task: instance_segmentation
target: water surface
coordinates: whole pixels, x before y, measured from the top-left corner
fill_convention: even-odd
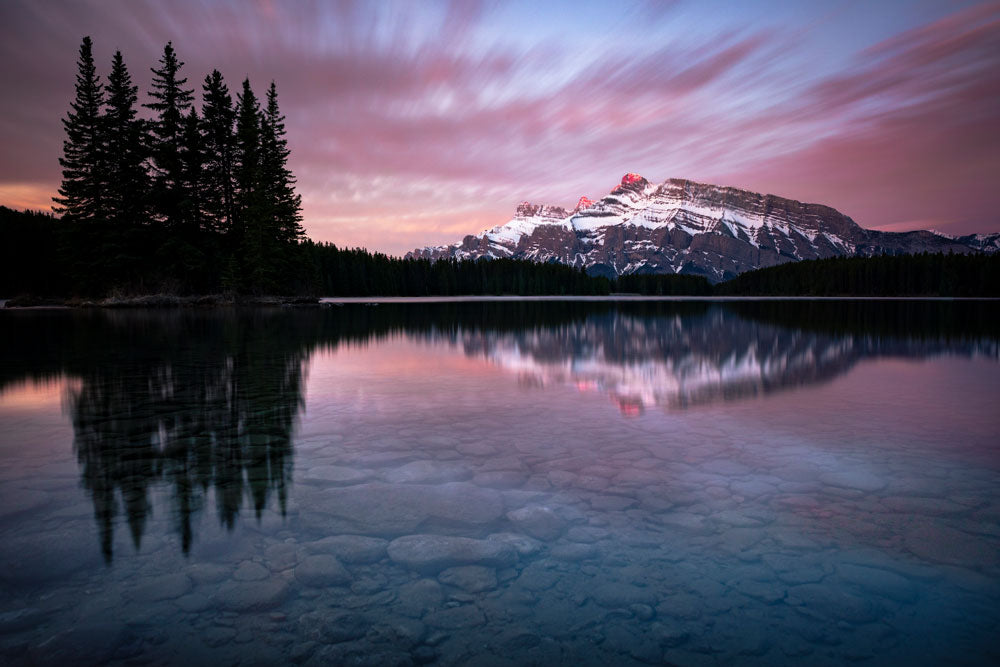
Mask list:
[[[996,663],[1000,630],[1000,330],[990,302],[775,302],[738,303],[492,302],[349,305],[310,309],[0,312],[0,653],[11,664],[121,663],[480,664],[844,664]]]

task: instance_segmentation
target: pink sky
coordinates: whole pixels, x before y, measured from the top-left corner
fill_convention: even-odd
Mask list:
[[[572,207],[580,195],[598,198],[632,170],[655,182],[678,176],[832,205],[867,227],[895,230],[930,227],[951,233],[999,231],[997,186],[1000,169],[1000,3],[914,1],[830,4],[821,9],[788,0],[748,3],[698,2],[504,3],[276,2],[6,1],[0,4],[0,146],[0,205],[47,209],[58,185],[63,116],[72,97],[76,54],[82,35],[92,35],[100,72],[106,75],[113,50],[121,49],[145,100],[150,70],[167,40],[172,40],[197,91],[205,74],[217,66],[233,89],[247,75],[260,93],[274,78],[288,126],[293,168],[299,180],[307,232],[313,239],[401,254],[417,246],[450,242],[507,220],[522,199]]]

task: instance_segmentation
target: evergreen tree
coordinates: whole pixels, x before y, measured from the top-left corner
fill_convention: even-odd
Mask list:
[[[233,165],[235,146],[233,127],[235,120],[232,98],[220,72],[216,69],[204,79],[203,89],[202,120],[202,142],[205,159],[203,174],[204,207],[207,226],[214,231],[226,233],[233,231],[234,218],[234,198]]]
[[[153,168],[153,196],[154,208],[160,218],[171,228],[181,223],[180,204],[185,197],[181,190],[183,179],[183,166],[180,154],[184,130],[184,112],[191,106],[193,90],[185,89],[187,78],[179,78],[179,72],[184,63],[177,59],[172,43],[168,41],[160,61],[160,68],[153,68],[152,90],[148,93],[153,101],[143,106],[156,112],[156,117],[151,125],[150,150]]]
[[[162,249],[162,253],[169,264],[170,276],[186,291],[201,292],[217,290],[218,286],[217,254],[219,249],[215,233],[206,227],[205,213],[206,199],[204,184],[205,152],[202,141],[201,127],[202,121],[193,105],[185,119],[180,153],[182,181],[180,189],[184,197],[178,208],[181,225],[170,233]]]
[[[63,146],[63,157],[59,159],[63,178],[54,210],[62,214],[66,220],[91,222],[103,219],[105,213],[104,188],[105,184],[101,109],[103,102],[103,89],[98,77],[93,58],[91,37],[85,36],[80,47],[76,83],[76,94],[66,118],[62,120],[67,136]]]
[[[203,226],[206,190],[204,183],[204,168],[206,157],[201,131],[202,121],[193,105],[185,119],[183,139],[181,145],[180,157],[182,169],[181,189],[185,196],[180,207],[180,213],[184,228],[196,232],[201,231]]]
[[[237,98],[235,155],[236,209],[236,229],[239,246],[240,265],[244,268],[239,279],[241,287],[257,292],[266,291],[271,288],[274,278],[272,243],[273,236],[266,215],[261,177],[261,133],[259,104],[248,79],[244,79],[241,92]]]
[[[131,78],[120,51],[115,52],[107,86],[107,109],[104,119],[104,129],[107,171],[106,189],[108,221],[117,226],[142,224],[146,222],[146,195],[148,187],[148,180],[144,162],[144,130],[142,122],[136,118],[137,86],[132,85]]]
[[[287,166],[287,161],[290,154],[287,143],[284,119],[279,110],[275,83],[272,81],[267,93],[267,102],[261,121],[261,162],[262,182],[265,189],[267,213],[273,219],[278,241],[285,244],[297,243],[305,235],[301,223],[301,197],[295,192],[295,178]]]
[[[261,136],[259,104],[247,78],[242,85],[242,91],[237,97],[235,148],[236,207],[242,226],[245,230],[250,217],[260,214],[261,178]]]

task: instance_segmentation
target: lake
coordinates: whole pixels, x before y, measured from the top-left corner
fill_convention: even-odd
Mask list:
[[[321,308],[134,310],[0,310],[0,657],[5,664],[680,664],[996,664],[1000,659],[1000,324],[996,302],[778,301],[480,301],[325,305]]]

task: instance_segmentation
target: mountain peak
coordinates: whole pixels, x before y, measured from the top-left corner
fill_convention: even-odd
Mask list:
[[[414,250],[411,256],[433,259],[450,258],[509,257],[544,262],[559,262],[586,269],[590,274],[614,277],[636,273],[683,274],[702,275],[712,281],[725,280],[747,270],[798,260],[842,256],[928,252],[1000,252],[1000,235],[950,237],[930,232],[895,233],[864,229],[847,216],[830,207],[729,187],[672,178],[655,187],[638,173],[626,173],[611,194],[595,202],[583,196],[571,212],[561,207],[521,202],[513,220],[449,246]]]
[[[629,172],[623,176],[620,183],[620,187],[625,187],[640,184],[644,185],[648,184],[648,181],[638,173]]]

